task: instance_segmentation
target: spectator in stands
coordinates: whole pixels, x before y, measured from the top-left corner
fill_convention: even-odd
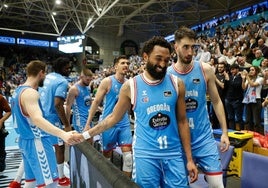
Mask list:
[[[202,62],[208,63],[209,62],[211,58],[211,54],[208,50],[208,47],[205,45],[201,45],[201,49],[198,54],[197,53],[196,59]]]
[[[100,121],[106,118],[112,111],[117,102],[120,89],[126,80],[125,76],[127,75],[128,71],[129,61],[126,56],[123,55],[115,58],[114,63],[115,74],[112,75],[103,79],[98,87],[97,92],[91,106],[90,111],[89,109],[85,130],[89,129],[93,119],[97,111],[99,106],[103,103],[103,110],[100,119]],[[123,154],[123,166],[122,170],[126,175],[131,176],[132,168],[132,136],[130,126],[129,114],[125,113],[122,119],[113,127],[103,132],[101,137],[103,146],[103,154],[107,159],[111,160],[113,150],[119,145],[121,149]]]
[[[251,49],[249,47],[247,42],[244,42],[242,46],[241,55],[241,56],[245,56],[246,57],[245,61],[249,63],[250,64],[251,64],[253,59],[254,59],[254,54],[253,54]]]
[[[5,139],[8,134],[8,132],[5,128],[4,122],[10,117],[11,113],[11,109],[8,102],[4,97],[4,96],[0,94],[0,172],[4,171],[6,167],[5,159],[6,159],[5,143]]]
[[[243,115],[243,103],[242,103],[244,92],[242,86],[242,80],[241,76],[239,72],[239,65],[235,63],[234,64],[230,66],[230,70],[231,74],[228,79],[230,80],[226,79],[226,90],[225,103],[228,120],[228,126],[230,129],[239,130],[243,130],[244,128]]]
[[[262,106],[261,97],[261,88],[263,84],[263,78],[258,76],[261,69],[257,66],[251,66],[250,69],[249,74],[247,71],[243,71],[241,75],[242,79],[242,88],[246,91],[244,96],[243,103],[245,104],[246,110],[246,120],[245,124],[247,125],[247,129],[258,132],[262,134],[263,134],[263,127],[261,124],[261,110]]]
[[[264,43],[264,39],[262,38],[261,37],[258,41],[258,46],[259,48],[262,52],[264,58],[268,58],[268,45],[267,47]]]
[[[233,49],[229,49],[227,53],[226,60],[229,65],[232,65],[234,62],[235,64],[236,58],[234,55]]]
[[[215,67],[217,68],[216,71],[215,76],[216,74],[216,85],[219,95],[224,106],[224,107],[225,114],[226,115],[225,105],[224,105],[225,101],[225,80],[229,80],[229,75],[226,71],[225,67],[226,63],[225,62],[221,62]],[[211,120],[211,121],[213,129],[219,129],[220,127],[218,119],[213,108],[212,107]],[[226,117],[227,120],[227,117],[225,116]]]
[[[255,38],[251,38],[249,42],[250,42],[249,48],[253,50],[258,47],[258,45]],[[255,52],[253,54],[256,52],[252,51]]]
[[[222,130],[221,141],[221,148],[222,152],[227,151],[229,147],[229,141],[226,122],[223,105],[217,91],[216,84],[215,75],[210,65],[202,62],[193,60],[192,56],[193,56],[194,47],[196,42],[196,34],[190,28],[182,27],[175,31],[175,50],[178,56],[177,62],[168,68],[168,72],[182,79],[185,84],[186,96],[185,94],[186,107],[187,105],[186,111],[191,133],[191,142],[193,157],[205,174],[206,179],[210,187],[223,187],[222,172],[220,161],[218,159],[220,158],[216,142],[211,135],[212,130],[210,121],[208,117],[208,113],[206,105],[206,94],[208,94],[212,103]]]
[[[259,49],[258,48],[255,52],[255,58],[252,62],[253,67],[254,66],[256,66],[260,67],[261,63],[262,62],[264,58],[261,50]]]
[[[261,76],[263,76],[263,82],[261,92],[261,98],[263,103],[264,99],[268,96],[268,67],[263,70],[262,71]],[[267,59],[264,60],[267,60],[268,61]]]
[[[14,124],[20,136],[19,143],[19,147],[22,153],[25,169],[25,187],[30,188],[48,186],[52,188],[56,188],[57,186],[58,174],[56,164],[56,156],[50,154],[54,152],[47,133],[54,135],[61,138],[67,143],[71,145],[78,142],[73,137],[74,132],[66,132],[56,127],[43,118],[41,108],[39,104],[39,94],[37,90],[39,86],[42,86],[46,73],[46,64],[38,60],[34,60],[29,63],[27,67],[27,79],[25,83],[17,88],[12,98],[12,115],[14,118]]]
[[[9,100],[11,96],[11,87],[8,82],[5,82],[4,93],[6,99],[9,103]]]
[[[216,72],[216,69],[218,64],[218,60],[219,59],[212,57],[208,63],[212,68],[213,72]]]
[[[63,130],[63,125],[65,131],[71,131],[72,129],[70,124],[66,116],[64,107],[64,103],[66,98],[68,86],[68,82],[66,79],[70,73],[70,66],[71,68],[70,60],[67,58],[58,57],[53,63],[53,68],[55,72],[52,72],[47,75],[44,82],[44,86],[41,88],[39,88],[40,95],[40,99],[44,113],[44,117],[50,121],[53,125]],[[70,186],[70,180],[64,174],[64,163],[65,159],[64,158],[65,148],[63,140],[55,136],[51,136],[51,142],[55,148],[55,152],[57,160],[57,164],[59,176],[59,185],[64,186]]]
[[[246,61],[246,57],[244,56],[238,56],[236,62],[239,66],[239,71],[241,71],[245,70],[249,71],[249,69],[252,65],[247,62]]]
[[[239,42],[237,42],[233,47],[234,56],[237,57],[237,56],[241,56],[241,50],[239,44]]]
[[[187,169],[190,175],[191,181],[197,180],[197,169],[193,161],[191,152],[189,126],[186,117],[184,96],[185,92],[183,82],[179,79],[166,73],[171,53],[171,46],[163,37],[154,37],[145,43],[142,52],[146,68],[143,73],[132,78],[123,85],[120,91],[119,99],[112,113],[103,120],[97,125],[83,133],[83,137],[87,139],[107,129],[117,123],[132,106],[135,114],[135,126],[133,148],[135,155],[133,155],[134,162],[132,178],[140,187],[188,187],[188,181],[182,156],[183,154],[182,146],[187,158]]]
[[[268,96],[268,67],[266,68],[262,71],[263,81],[262,87],[261,90],[261,98],[263,103],[264,99]],[[267,99],[268,101],[268,98]]]
[[[88,112],[90,108],[92,100],[91,97],[91,93],[89,85],[92,79],[93,73],[87,68],[83,68],[80,75],[80,79],[73,85],[69,89],[66,101],[66,115],[67,119],[71,122],[74,129],[78,132],[82,132],[84,129],[87,120],[88,114]],[[72,121],[71,119],[72,116]]]
[[[268,68],[268,58],[264,58],[261,63],[260,67],[261,71],[260,69],[260,75],[262,75],[264,70]]]

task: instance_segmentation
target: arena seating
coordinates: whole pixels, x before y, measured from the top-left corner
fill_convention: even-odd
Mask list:
[[[267,188],[267,182],[268,174],[267,176],[268,162],[268,157],[257,154],[244,151],[243,152],[243,164],[241,180],[241,188],[254,188],[252,187],[259,188]]]

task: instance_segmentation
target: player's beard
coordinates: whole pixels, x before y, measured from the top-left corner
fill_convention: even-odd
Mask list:
[[[192,61],[192,56],[187,56],[189,57],[184,56],[184,54],[180,52],[179,51],[179,56],[178,57],[181,63],[184,64],[189,65]]]
[[[85,86],[89,86],[89,83],[87,82],[83,82],[84,87]]]
[[[149,60],[146,64],[146,69],[147,71],[154,79],[159,80],[163,79],[166,73],[167,67],[165,66],[166,67],[162,67],[158,65],[153,65]],[[162,71],[157,71],[158,66],[159,67],[161,67]]]

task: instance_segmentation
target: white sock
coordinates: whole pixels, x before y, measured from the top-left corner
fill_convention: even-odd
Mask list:
[[[17,172],[15,179],[14,178],[15,181],[20,183],[23,175],[24,173],[24,164],[22,160],[21,162]]]
[[[58,182],[53,182],[53,183],[46,186],[46,188],[57,188]]]
[[[59,174],[59,178],[63,178],[64,176],[64,163],[60,163],[62,164],[57,164],[58,174]]]
[[[36,181],[33,181],[29,182],[25,182],[24,188],[35,188],[36,184]]]

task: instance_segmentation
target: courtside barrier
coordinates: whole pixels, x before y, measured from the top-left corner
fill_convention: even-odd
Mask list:
[[[109,161],[99,152],[91,145],[86,141],[84,142],[70,147],[70,171],[71,187],[74,188],[138,188],[138,185],[134,183],[131,179],[126,176],[115,166]]]

